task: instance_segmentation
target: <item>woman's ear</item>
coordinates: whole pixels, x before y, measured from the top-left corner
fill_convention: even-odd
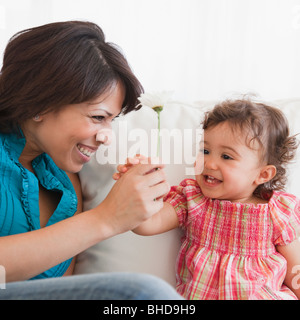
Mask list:
[[[34,116],[33,119],[35,122],[40,122],[42,119],[42,117],[38,114]]]
[[[273,165],[267,165],[262,167],[258,176],[255,181],[257,185],[260,185],[269,181],[275,176],[277,171],[275,166]]]

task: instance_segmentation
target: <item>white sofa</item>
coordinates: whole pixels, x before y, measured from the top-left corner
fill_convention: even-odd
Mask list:
[[[76,274],[100,272],[113,272],[117,271],[150,273],[164,279],[172,285],[175,285],[175,262],[180,244],[181,231],[176,229],[160,235],[148,237],[138,236],[130,231],[101,242],[82,253],[78,256],[75,269]],[[112,175],[116,170],[116,165],[125,161],[127,155],[133,156],[137,152],[147,155],[155,155],[156,151],[157,117],[156,113],[149,108],[144,107],[138,111],[131,113],[113,123],[116,134],[116,138],[110,146],[101,148],[93,159],[83,169],[80,174],[84,198],[84,208],[88,209],[97,205],[103,200],[114,183]],[[201,132],[199,128],[204,111],[212,108],[217,101],[203,101],[190,105],[177,102],[171,102],[167,104],[161,114],[161,123],[162,147],[164,151],[161,154],[162,159],[166,164],[166,174],[171,185],[177,184],[182,180],[193,173],[193,162],[196,156],[198,139]],[[300,133],[300,98],[286,100],[266,102],[278,107],[283,110],[289,120],[291,131],[295,133]],[[289,167],[290,173],[287,187],[287,191],[300,197],[300,160],[296,161]],[[300,147],[296,158],[300,159]]]

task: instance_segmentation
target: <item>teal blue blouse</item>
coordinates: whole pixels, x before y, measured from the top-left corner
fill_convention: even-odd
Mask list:
[[[60,193],[61,197],[60,201],[55,211],[48,221],[47,226],[51,225],[74,215],[77,210],[77,197],[72,184],[65,172],[58,168],[53,161],[47,154],[43,153],[33,160],[32,164],[35,174],[23,167],[18,160],[24,148],[26,141],[24,135],[8,134],[0,133],[0,161],[1,165],[0,176],[0,236],[4,236],[28,232],[33,230],[40,229],[39,196],[39,182],[44,188]],[[69,259],[31,279],[37,279],[62,276],[70,265],[72,259]]]

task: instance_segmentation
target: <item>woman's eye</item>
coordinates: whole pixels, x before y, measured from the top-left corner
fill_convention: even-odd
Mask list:
[[[100,122],[104,120],[106,118],[103,116],[93,116],[92,118]]]

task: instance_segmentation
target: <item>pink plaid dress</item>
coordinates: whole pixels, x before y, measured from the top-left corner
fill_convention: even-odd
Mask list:
[[[188,299],[297,299],[293,292],[283,284],[286,272],[286,260],[275,249],[275,245],[286,245],[299,237],[300,223],[300,200],[293,195],[282,192],[274,192],[268,203],[255,205],[251,204],[234,203],[224,200],[213,200],[204,196],[195,180],[186,179],[178,186],[172,188],[165,200],[173,206],[177,213],[180,225],[185,232],[176,264],[177,278],[177,291]]]

